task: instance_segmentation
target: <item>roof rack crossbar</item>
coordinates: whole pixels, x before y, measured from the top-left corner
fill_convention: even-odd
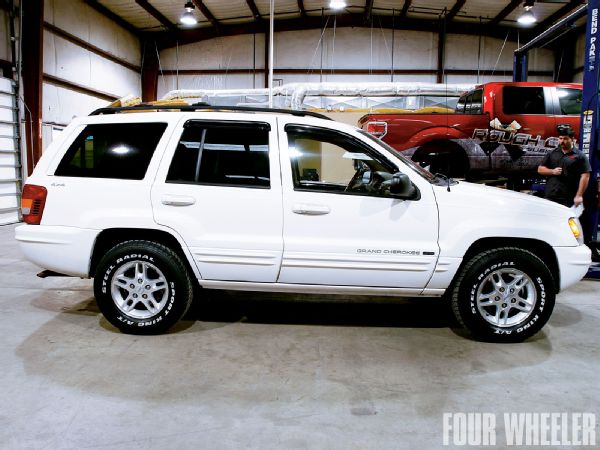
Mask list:
[[[131,112],[136,111],[141,111],[154,110],[161,111],[176,110],[188,112],[191,111],[221,111],[225,112],[232,111],[257,112],[265,112],[283,114],[288,114],[296,116],[308,116],[328,120],[333,120],[322,114],[314,112],[262,107],[238,106],[219,106],[202,104],[182,105],[146,105],[119,107],[108,107],[100,108],[90,113],[90,116],[119,113],[125,111]]]

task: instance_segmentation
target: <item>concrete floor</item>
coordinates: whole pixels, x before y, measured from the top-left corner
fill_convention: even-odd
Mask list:
[[[489,412],[501,415],[507,412],[593,412],[600,420],[600,281],[584,281],[560,294],[553,317],[542,333],[523,344],[501,345],[470,341],[454,330],[449,316],[438,300],[400,301],[381,297],[370,303],[357,298],[334,301],[336,297],[275,295],[223,292],[206,294],[203,306],[195,308],[174,332],[163,336],[139,337],[120,334],[97,312],[90,281],[67,278],[40,279],[35,276],[39,269],[24,260],[14,242],[12,225],[0,227],[0,448],[63,449],[171,449],[308,448],[331,449],[432,449],[442,447],[442,414],[446,412]]]

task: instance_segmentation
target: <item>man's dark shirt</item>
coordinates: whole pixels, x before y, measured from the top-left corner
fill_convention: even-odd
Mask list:
[[[541,164],[550,170],[558,167],[562,168],[562,174],[557,176],[553,175],[549,176],[546,185],[545,194],[545,198],[562,204],[569,207],[573,205],[574,199],[578,189],[581,175],[591,171],[591,167],[587,157],[578,150],[574,149],[565,154],[560,147],[546,154]]]

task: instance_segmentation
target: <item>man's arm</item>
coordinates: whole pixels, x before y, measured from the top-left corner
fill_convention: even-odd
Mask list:
[[[583,202],[583,194],[585,191],[588,185],[590,177],[590,172],[585,172],[587,173],[583,173],[580,177],[578,189],[576,195],[574,199],[574,205],[577,206]]]
[[[553,169],[551,169],[543,165],[538,166],[538,172],[540,175],[547,176],[553,176],[553,175],[557,176],[562,174],[562,168],[558,167]]]

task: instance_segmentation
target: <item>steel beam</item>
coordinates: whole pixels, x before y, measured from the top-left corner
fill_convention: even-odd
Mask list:
[[[26,127],[27,163],[28,175],[30,175],[41,156],[42,148],[41,134],[42,116],[42,92],[43,44],[44,4],[44,0],[23,0],[23,9],[22,66],[24,102],[26,106]]]

